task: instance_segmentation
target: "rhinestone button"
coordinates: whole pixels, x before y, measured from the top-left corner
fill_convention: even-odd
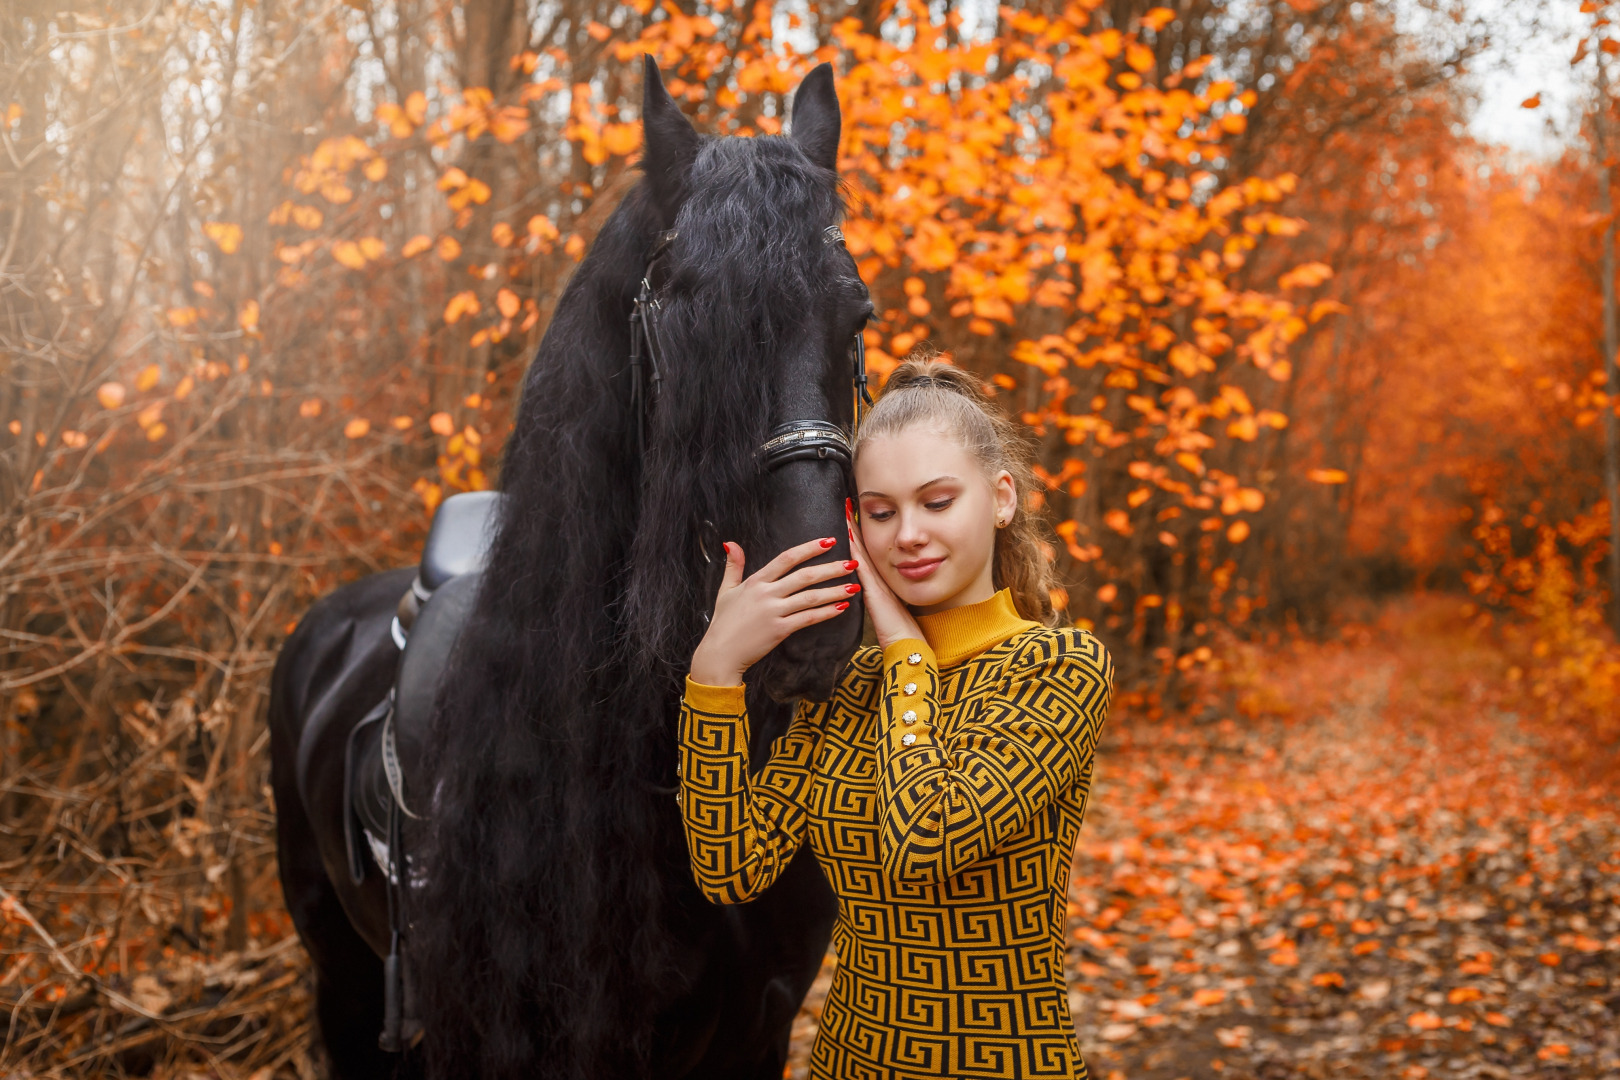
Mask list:
[[[917,722],[917,713],[913,710],[907,710],[902,714],[901,719],[904,722],[909,724]]]
[[[914,682],[909,682],[904,686],[903,690],[906,695],[914,695],[917,690],[917,684]]]
[[[911,733],[906,733],[901,738],[901,744],[908,747],[916,743],[916,735]]]
[[[922,661],[922,654],[914,652],[907,656],[907,663],[913,665],[919,665]]]

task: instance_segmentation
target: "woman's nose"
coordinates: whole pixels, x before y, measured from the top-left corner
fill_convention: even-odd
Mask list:
[[[905,548],[913,548],[926,545],[928,538],[923,523],[916,514],[902,510],[899,515],[900,519],[899,528],[896,534],[896,545]]]

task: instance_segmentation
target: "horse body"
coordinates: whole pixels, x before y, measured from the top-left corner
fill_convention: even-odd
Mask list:
[[[675,107],[648,61],[645,179],[624,198],[568,285],[529,373],[500,476],[507,500],[476,602],[439,688],[429,758],[437,764],[428,824],[406,835],[424,883],[407,889],[408,955],[425,1037],[417,1060],[433,1076],[780,1077],[793,1016],[821,961],[837,906],[809,852],[759,901],[730,909],[708,904],[692,884],[673,788],[680,681],[713,593],[712,550],[722,536],[742,542],[753,567],[788,545],[823,534],[841,539],[847,477],[834,461],[798,460],[766,473],[755,454],[776,424],[809,419],[849,424],[848,345],[871,309],[851,259],[825,236],[842,211],[833,170],[839,120],[828,67],[811,74],[794,100],[794,139],[701,140]],[[272,679],[270,718],[282,881],[289,909],[315,963],[320,1026],[338,1077],[388,1075],[396,1061],[376,1049],[389,925],[382,873],[351,883],[342,836],[344,739],[392,684],[399,657],[388,626],[409,571],[371,576],[321,600],[286,642]],[[763,763],[771,738],[785,730],[793,697],[827,692],[859,639],[859,607],[786,641],[750,674],[753,761]],[[635,415],[626,383],[630,312],[644,272],[656,275],[662,390],[648,417]],[[647,254],[674,228],[668,255],[649,272]],[[826,558],[848,558],[842,542]]]

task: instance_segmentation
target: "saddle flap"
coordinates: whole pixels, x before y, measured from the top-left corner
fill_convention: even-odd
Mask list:
[[[422,765],[439,684],[460,633],[473,608],[482,579],[481,571],[454,577],[435,591],[416,619],[401,659],[396,688],[393,724],[406,806],[416,815],[427,815],[431,793],[425,787]]]
[[[421,557],[419,579],[425,591],[434,592],[456,577],[482,570],[486,561],[490,542],[498,522],[504,496],[492,490],[459,493],[445,500],[436,511]]]

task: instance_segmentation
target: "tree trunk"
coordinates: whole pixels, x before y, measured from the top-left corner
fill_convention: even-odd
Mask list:
[[[1605,491],[1609,509],[1609,562],[1610,626],[1620,636],[1620,429],[1615,414],[1615,402],[1620,383],[1617,373],[1616,353],[1620,346],[1618,341],[1615,284],[1616,263],[1612,189],[1613,168],[1608,140],[1608,80],[1601,52],[1597,59],[1599,98],[1595,122],[1602,177],[1601,211],[1609,219],[1604,232],[1601,277],[1603,301],[1604,361],[1606,402],[1605,413]]]

